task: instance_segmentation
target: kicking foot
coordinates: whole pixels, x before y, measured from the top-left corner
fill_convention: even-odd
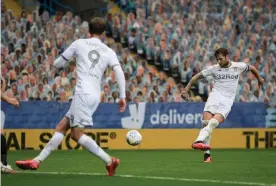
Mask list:
[[[23,170],[37,170],[39,168],[40,164],[40,163],[39,161],[31,160],[25,160],[23,161],[16,161],[16,163],[17,167]]]
[[[120,160],[118,158],[112,157],[111,159],[112,161],[110,165],[108,166],[106,166],[106,168],[108,172],[107,171],[107,176],[114,176],[115,175],[115,171],[119,164],[120,164]]]
[[[192,148],[204,151],[209,150],[212,148],[210,146],[205,144],[201,141],[196,141],[198,142],[194,142],[192,145]]]

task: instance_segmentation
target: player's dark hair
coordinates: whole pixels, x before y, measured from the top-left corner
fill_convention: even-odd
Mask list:
[[[90,34],[92,34],[101,35],[105,30],[106,25],[105,20],[99,17],[94,17],[96,18],[93,18],[89,24],[89,30]]]
[[[221,54],[226,57],[226,56],[230,54],[229,53],[228,49],[224,48],[220,48],[216,50],[214,56],[217,58],[218,55]]]

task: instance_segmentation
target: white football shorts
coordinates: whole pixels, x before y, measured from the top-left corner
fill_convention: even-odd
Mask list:
[[[224,96],[217,92],[211,92],[205,105],[204,110],[205,111],[209,112],[213,114],[220,114],[226,119],[231,110],[231,108],[233,104],[233,100]]]
[[[92,118],[93,114],[96,110],[100,102],[100,100],[95,97],[96,96],[85,94],[75,94],[72,101],[69,111],[67,112],[65,116],[69,118],[70,122],[70,126],[71,128],[78,127],[83,128],[89,126],[93,126],[93,122]]]

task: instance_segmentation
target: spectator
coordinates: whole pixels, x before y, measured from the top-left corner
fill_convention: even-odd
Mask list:
[[[28,101],[27,95],[25,90],[21,90],[20,93],[20,95],[19,100],[22,101]]]
[[[47,101],[53,101],[53,92],[52,91],[48,91],[47,96]]]
[[[68,101],[68,99],[66,97],[66,93],[67,92],[63,91],[61,93],[60,91],[59,101],[64,102]]]
[[[73,96],[72,95],[72,91],[70,89],[70,85],[68,84],[65,85],[65,91],[64,89],[66,98],[68,101],[69,97]]]
[[[65,71],[61,71],[61,86],[63,86],[63,87],[67,84],[69,84],[69,81],[66,75],[66,72]],[[60,81],[59,79],[58,81]]]
[[[109,14],[107,21],[107,35],[111,37],[104,41],[117,51],[116,52],[126,75],[128,91],[128,102],[150,101],[148,102],[181,101],[179,93],[191,78],[195,74],[214,63],[213,51],[220,46],[224,46],[233,50],[229,56],[235,61],[243,61],[254,65],[259,70],[268,83],[264,88],[263,93],[257,94],[256,84],[250,74],[240,77],[248,83],[241,89],[237,97],[236,101],[262,101],[269,102],[274,94],[276,82],[275,57],[276,46],[275,23],[274,19],[275,9],[272,2],[267,2],[268,12],[262,17],[255,17],[254,11],[240,11],[246,6],[246,2],[229,2],[229,10],[220,12],[218,7],[204,1],[196,1],[190,4],[190,1],[172,2],[157,0],[148,2],[149,9],[146,12],[142,1],[134,0],[132,4],[124,3],[127,13],[127,19],[122,16]],[[8,86],[6,93],[11,95],[16,94],[20,99],[35,100],[39,99],[48,101],[55,100],[67,101],[73,93],[76,85],[76,62],[74,58],[63,70],[59,71],[53,67],[53,62],[74,40],[88,37],[88,23],[81,20],[79,16],[73,17],[72,12],[62,13],[52,16],[45,10],[40,16],[35,12],[29,15],[22,11],[21,16],[15,17],[12,11],[6,11],[2,3],[2,21],[1,74],[13,88]],[[108,90],[102,97],[105,102],[116,102],[118,89],[115,74],[109,69],[105,73],[103,89]],[[213,79],[208,78],[193,89],[192,101],[203,101],[213,85]],[[222,2],[218,1],[216,6],[225,6]],[[261,6],[257,8],[261,12],[266,8]],[[183,84],[176,87],[176,83]]]
[[[114,103],[118,103],[119,99],[119,96],[117,91],[113,91],[115,92],[112,92],[112,97],[114,101]]]
[[[137,40],[136,35],[137,33],[136,28],[132,28],[131,31],[131,33],[129,37],[128,38],[128,43],[130,51],[135,52],[136,54],[137,50]]]

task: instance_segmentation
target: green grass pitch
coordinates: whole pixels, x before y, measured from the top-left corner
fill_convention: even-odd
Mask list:
[[[268,150],[212,150],[213,162],[210,164],[203,163],[203,156],[202,152],[193,150],[141,150],[117,151],[111,150],[107,151],[113,156],[119,157],[121,161],[115,177],[104,177],[105,171],[103,162],[85,150],[73,151],[56,151],[51,154],[49,158],[42,163],[38,171],[29,171],[19,172],[13,175],[2,175],[1,186],[98,186],[122,186],[126,185],[135,186],[145,185],[150,186],[181,186],[186,185],[190,186],[229,185],[256,185],[263,186],[276,185],[276,149]],[[15,160],[21,160],[35,157],[40,151],[11,151],[9,154],[9,164],[17,170],[20,170],[14,165]]]

